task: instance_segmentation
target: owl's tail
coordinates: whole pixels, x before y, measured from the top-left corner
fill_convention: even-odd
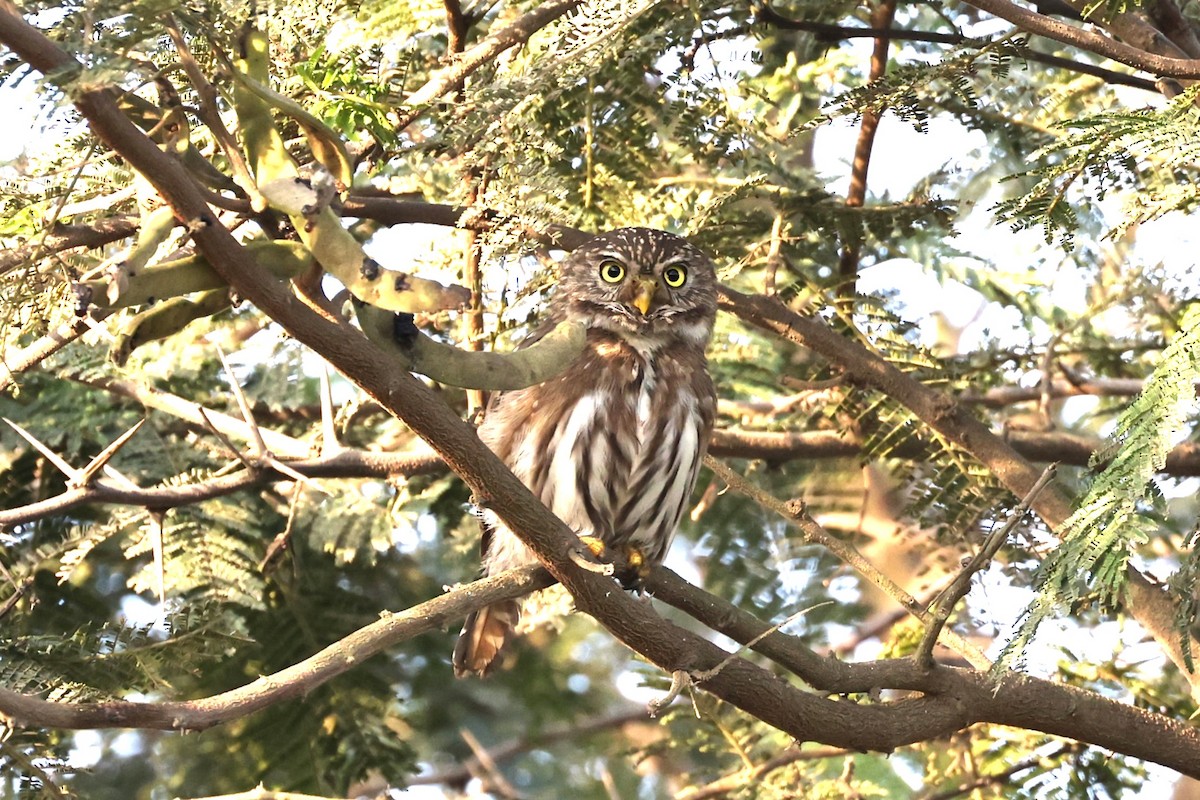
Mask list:
[[[473,673],[482,677],[488,674],[496,665],[499,654],[510,637],[520,617],[520,603],[516,600],[505,600],[471,613],[466,619],[453,653],[453,668],[457,678]]]

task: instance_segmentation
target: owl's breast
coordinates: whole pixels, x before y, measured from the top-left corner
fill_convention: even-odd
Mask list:
[[[543,384],[503,396],[479,432],[484,440],[543,503],[577,532],[598,536],[614,545],[633,544],[644,549],[651,559],[661,559],[692,489],[706,440],[706,424],[695,390],[693,367],[669,354],[643,354],[617,343],[602,340],[562,375]]]

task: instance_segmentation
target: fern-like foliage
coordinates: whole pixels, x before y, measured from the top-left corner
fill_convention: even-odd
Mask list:
[[[1124,588],[1126,567],[1135,547],[1145,542],[1159,526],[1149,514],[1161,498],[1152,478],[1165,463],[1167,451],[1174,445],[1186,419],[1194,410],[1196,381],[1200,378],[1200,304],[1191,304],[1183,315],[1180,331],[1164,351],[1161,360],[1138,397],[1121,414],[1106,446],[1093,455],[1092,466],[1105,465],[1076,509],[1059,532],[1063,543],[1045,559],[1036,578],[1037,596],[1022,617],[1016,633],[1005,647],[997,668],[1011,665],[1020,658],[1040,623],[1065,606],[1083,599],[1086,593],[1093,590],[1103,602],[1113,602]]]
[[[994,208],[997,218],[1008,223],[1016,230],[1041,227],[1048,242],[1055,242],[1067,248],[1073,246],[1081,206],[1093,204],[1114,189],[1132,189],[1126,204],[1125,217],[1112,234],[1120,234],[1134,225],[1161,217],[1169,212],[1194,208],[1200,195],[1195,166],[1200,147],[1195,135],[1200,113],[1193,104],[1200,89],[1193,88],[1177,96],[1165,108],[1104,113],[1066,123],[1073,132],[1050,143],[1031,156],[1041,165],[1023,174],[1037,181],[1025,194],[1000,202]],[[1070,190],[1086,185],[1091,189],[1085,194]]]

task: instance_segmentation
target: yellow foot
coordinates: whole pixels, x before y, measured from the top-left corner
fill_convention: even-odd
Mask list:
[[[624,560],[617,573],[617,578],[625,589],[638,589],[643,580],[649,573],[651,566],[647,561],[642,551],[635,546],[629,545],[624,548]]]
[[[580,535],[579,538],[582,545],[591,553],[593,557],[599,560],[607,560],[607,548],[603,540],[598,537],[587,535]]]
[[[620,583],[627,589],[636,589],[649,572],[650,568],[642,551],[634,545],[624,546],[618,555],[598,537],[587,535],[579,535],[581,548],[572,554],[572,561],[583,568],[609,575],[615,574]]]

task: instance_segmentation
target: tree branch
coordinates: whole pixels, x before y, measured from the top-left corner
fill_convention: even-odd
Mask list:
[[[849,184],[845,204],[849,208],[862,208],[865,204],[868,173],[875,137],[882,114],[880,110],[869,108],[862,112],[859,133],[856,141]],[[843,239],[839,263],[839,279],[838,292],[845,297],[853,297],[856,292],[856,283],[860,262],[862,241],[857,233],[851,233]],[[885,34],[874,38],[868,78],[869,82],[879,81],[886,73],[891,41]],[[882,30],[888,29],[894,20],[897,0],[880,0],[872,15],[872,27]]]
[[[558,744],[567,740],[594,735],[634,723],[647,721],[647,711],[641,706],[623,712],[563,725],[549,727],[535,735],[515,739],[489,748],[488,753],[494,761],[499,762],[510,760],[528,751]],[[406,781],[407,786],[447,784],[453,786],[464,784],[476,775],[477,760],[473,758],[466,763],[451,769],[426,775],[417,776]]]
[[[820,40],[829,41],[858,38],[877,38],[883,35],[894,41],[915,41],[960,46],[975,41],[959,33],[915,30],[889,27],[885,28],[835,25],[813,21],[791,19],[780,14],[766,3],[756,9],[757,19],[776,27],[813,33]],[[1158,88],[1154,81],[1039,51],[1029,48],[1023,54],[1027,60],[1067,70],[1100,78],[1109,84],[1129,86],[1157,93]]]
[[[1132,755],[1131,747],[1153,754],[1136,756],[1160,763],[1164,752],[1137,739],[1150,736],[1172,751],[1171,758],[1178,759],[1172,767],[1188,775],[1200,774],[1200,761],[1187,762],[1200,756],[1200,731],[1188,724],[1114,701],[1072,686],[1010,672],[995,683],[984,672],[936,664],[926,669],[913,658],[853,663],[818,655],[798,637],[779,631],[768,632],[772,625],[690,584],[665,567],[656,568],[645,578],[644,589],[653,596],[791,671],[816,690],[837,694],[874,693],[883,688],[925,693],[922,699],[885,702],[872,707],[889,711],[874,722],[889,724],[892,716],[910,713],[941,715],[954,705],[964,715],[965,723],[992,722],[1060,735]],[[837,724],[864,724],[846,709],[847,713]],[[819,740],[829,744],[834,737],[822,736]]]
[[[1016,497],[1027,496],[1040,477],[1040,471],[949,395],[928,388],[861,345],[838,335],[818,318],[800,316],[772,298],[746,296],[729,289],[722,289],[721,306],[749,323],[809,348],[841,367],[849,377],[898,401],[932,429],[979,459]],[[1127,569],[1128,609],[1158,643],[1195,688],[1200,686],[1200,673],[1191,672],[1175,624],[1175,604],[1170,596],[1131,566]],[[1037,496],[1033,508],[1051,529],[1059,529],[1072,513],[1072,501],[1059,485],[1052,484]]]
[[[281,701],[299,697],[393,645],[432,630],[437,630],[477,609],[498,601],[519,597],[553,583],[541,567],[526,566],[468,584],[401,612],[388,614],[296,664],[232,690],[201,699],[185,701],[144,702],[116,701],[64,703],[39,699],[0,687],[0,717],[13,726],[71,729],[130,728],[169,730],[200,730],[243,717]]]
[[[83,489],[75,489],[22,507],[0,510],[0,525],[15,525],[63,513],[89,504],[113,504],[141,506],[150,510],[163,510],[200,502],[261,486],[274,481],[291,479],[267,465],[190,484],[139,488],[98,481]],[[830,431],[786,433],[715,430],[708,451],[714,457],[764,460],[775,463],[796,460],[862,457],[861,443],[846,434]],[[289,468],[309,478],[389,478],[439,474],[449,469],[439,456],[431,451],[383,453],[349,449],[318,458],[285,461]],[[1103,444],[1100,440],[1063,433],[1013,432],[1006,439],[1018,453],[1032,460],[1087,466],[1091,455]],[[1168,454],[1164,474],[1179,476],[1200,476],[1200,443],[1182,443]],[[923,454],[919,441],[896,449],[893,455],[918,458]]]
[[[399,112],[399,121],[395,128],[401,131],[420,115],[426,105],[447,93],[461,88],[467,77],[495,57],[506,50],[524,43],[539,30],[578,6],[581,0],[549,0],[505,27],[490,34],[476,45],[463,52],[448,66],[434,73],[425,84],[410,95],[405,101],[405,109]]]
[[[851,545],[829,534],[808,515],[802,504],[797,501],[784,502],[756,486],[709,455],[705,460],[705,465],[733,490],[747,497],[799,529],[807,542],[818,544],[858,572],[921,621],[932,627],[934,618],[914,597],[884,574]],[[951,631],[940,631],[946,644],[977,668],[987,670],[992,663],[975,647]]]
[[[52,225],[36,242],[0,250],[0,275],[31,260],[78,247],[91,248],[99,247],[135,235],[139,226],[139,220],[136,216],[115,215],[86,225],[78,224]]]
[[[97,135],[147,178],[179,218],[189,224],[198,248],[232,287],[343,372],[426,440],[475,493],[480,506],[493,510],[530,548],[572,595],[578,608],[598,620],[619,639],[666,671],[702,672],[723,662],[728,654],[707,639],[664,620],[647,605],[618,590],[612,580],[576,567],[568,556],[578,548],[578,538],[532,495],[435,392],[407,373],[387,369],[391,360],[370,342],[310,309],[283,284],[264,272],[223,227],[213,223],[203,195],[188,173],[123,116],[108,91],[78,87],[72,98]],[[992,721],[1077,738],[1200,776],[1200,731],[1164,717],[1116,703],[1089,692],[1010,674],[994,685],[985,674],[937,666],[931,671],[915,671],[910,661],[865,665],[872,676],[891,672],[927,696],[882,703],[858,703],[817,697],[744,659],[737,657],[702,685],[704,689],[802,741],[815,740],[846,748],[884,750],[941,736],[978,721]],[[0,0],[0,40],[34,67],[47,72],[79,65],[25,21],[10,0]],[[37,706],[19,705],[18,721],[36,709],[73,726],[94,713],[106,724],[122,724],[87,704],[61,706],[18,696],[14,698]],[[153,721],[170,729],[178,726],[176,715],[159,713]],[[204,715],[195,712],[188,722],[206,723]],[[763,638],[756,650],[775,640],[779,633]],[[339,663],[313,668],[344,669]]]
[[[23,506],[0,510],[0,526],[16,525],[67,512],[82,506],[94,504],[116,504],[138,506],[151,510],[160,511],[201,502],[257,487],[271,482],[294,479],[270,466],[260,466],[188,485],[170,485],[147,488],[130,487],[98,480],[87,486],[67,490],[58,495]],[[343,450],[329,456],[285,462],[289,469],[307,478],[357,478],[374,477],[382,479],[433,474],[445,471],[445,464],[434,453],[380,453],[356,450]]]
[[[776,770],[801,761],[809,761],[852,756],[853,752],[837,748],[816,748],[802,750],[796,747],[792,747],[754,767],[741,770],[699,787],[689,787],[675,796],[675,800],[705,800],[722,796],[752,786],[760,785],[763,777]]]
[[[927,666],[933,663],[933,649],[957,604],[970,590],[973,576],[981,569],[986,566],[1007,541],[1011,533],[1023,519],[1036,496],[1054,478],[1056,466],[1052,464],[1044,471],[1036,484],[1011,513],[1008,521],[990,533],[977,553],[960,571],[948,587],[938,595],[927,609],[932,618],[918,647],[916,658],[918,662]]]
[[[1083,29],[1058,21],[1003,0],[965,0],[968,4],[1006,20],[1029,32],[1049,38],[1062,43],[1098,54],[1135,68],[1159,75],[1178,78],[1200,78],[1200,60],[1180,57],[1185,53],[1172,45],[1166,47],[1159,45],[1157,49],[1167,49],[1173,55],[1165,56]],[[1153,47],[1153,36],[1136,36]],[[1117,16],[1129,18],[1133,15],[1123,14]],[[1135,24],[1130,20],[1126,20],[1127,25]],[[1134,34],[1131,27],[1127,33]],[[1162,41],[1170,45],[1163,36]]]

